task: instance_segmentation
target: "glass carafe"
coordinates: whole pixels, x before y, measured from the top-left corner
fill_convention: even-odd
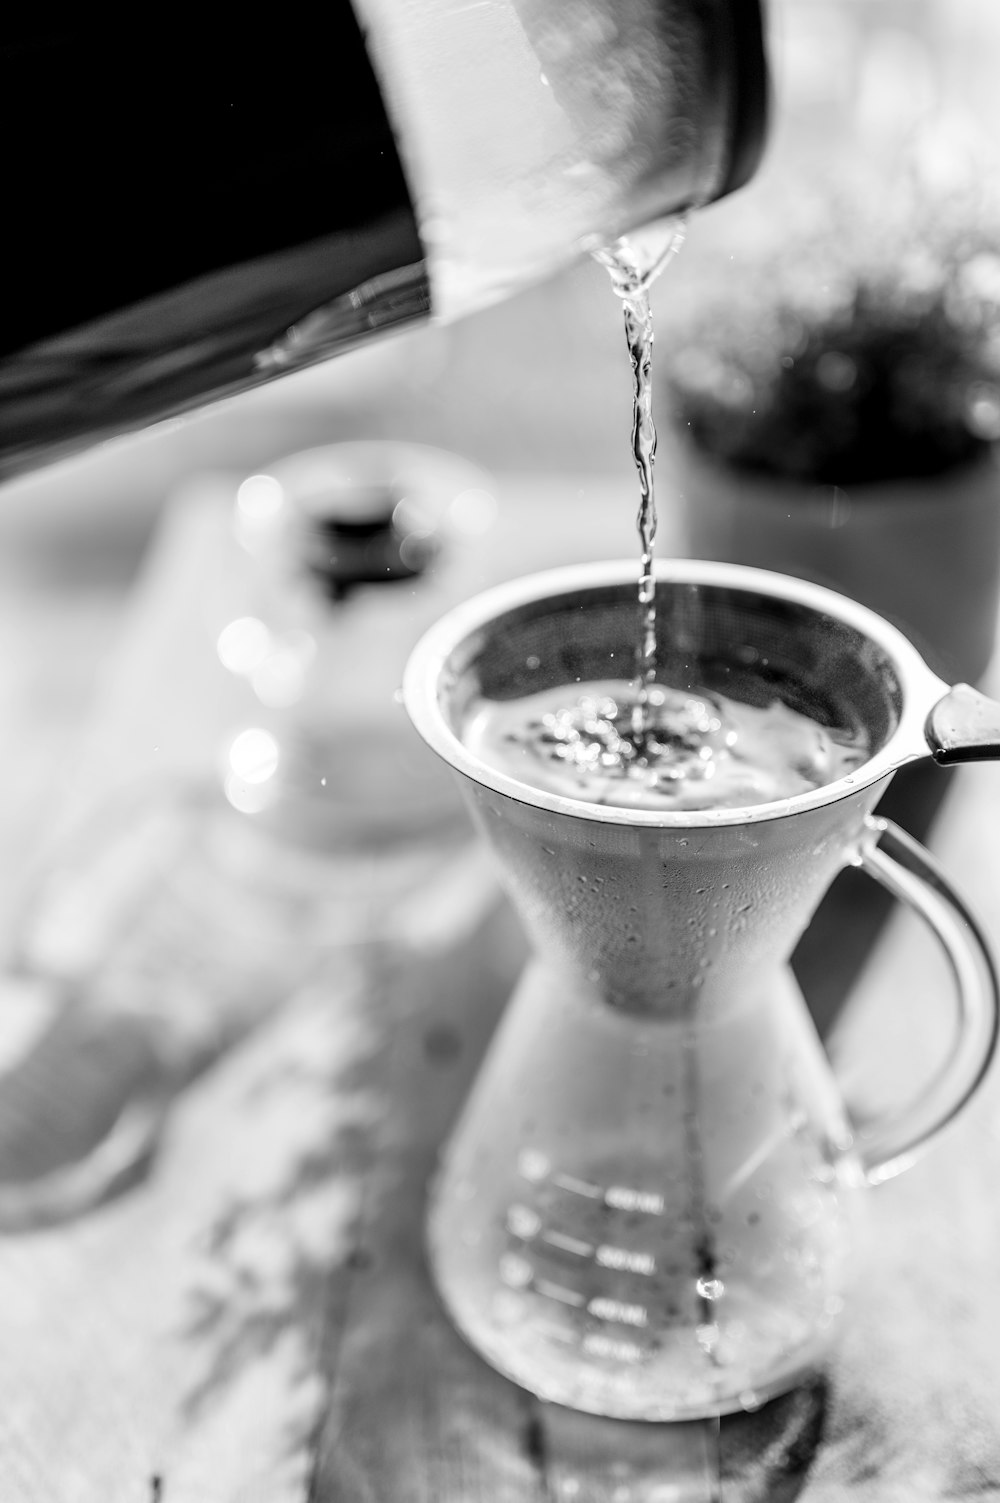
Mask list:
[[[458,1327],[493,1365],[541,1397],[597,1413],[642,1420],[688,1419],[753,1407],[799,1381],[823,1356],[846,1303],[857,1223],[868,1187],[902,1170],[976,1088],[996,1043],[997,985],[991,956],[973,918],[924,850],[871,812],[896,767],[923,755],[946,761],[1000,755],[1000,707],[935,677],[901,634],[865,608],[809,584],[734,566],[676,563],[658,570],[660,681],[688,690],[722,684],[735,699],[766,691],[809,708],[817,721],[864,726],[869,758],[831,784],[765,805],[670,812],[591,804],[534,787],[484,762],[461,739],[469,705],[618,676],[636,637],[635,565],[574,568],[507,585],[454,610],[424,637],[407,667],[406,704],[424,738],[456,769],[535,950],[448,1146],[429,1200],[429,1249],[435,1278]],[[859,1131],[851,1123],[787,959],[836,871],[851,862],[915,908],[944,946],[956,979],[961,1015],[955,1043],[936,1075],[906,1108]]]

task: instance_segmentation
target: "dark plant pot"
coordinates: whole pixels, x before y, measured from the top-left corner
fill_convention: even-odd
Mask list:
[[[681,507],[683,550],[691,557],[743,563],[813,580],[853,597],[899,626],[945,680],[978,683],[995,651],[1000,590],[1000,462],[991,448],[965,466],[937,476],[846,488],[814,486],[722,466],[679,440],[660,454],[660,495],[674,491]],[[795,952],[794,965],[816,1023],[824,1034],[835,1019],[890,910],[891,901],[848,868],[834,884]],[[926,761],[898,772],[878,809],[925,841],[947,793],[951,774]]]
[[[989,448],[967,465],[937,476],[846,488],[808,485],[720,466],[685,445],[662,457],[661,470],[671,468],[680,499],[687,556],[751,564],[815,581],[853,597],[901,627],[942,677],[974,683],[981,678],[993,656],[1000,589],[1000,466],[996,452]]]

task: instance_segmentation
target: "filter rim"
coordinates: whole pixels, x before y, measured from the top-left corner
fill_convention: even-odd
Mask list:
[[[925,732],[928,714],[951,687],[932,672],[908,637],[876,612],[826,587],[767,570],[712,561],[672,560],[655,564],[656,582],[699,585],[742,591],[796,604],[838,621],[874,643],[890,662],[902,690],[901,716],[895,728],[868,761],[831,783],[776,801],[743,807],[689,810],[647,809],[597,804],[540,789],[496,769],[470,751],[454,731],[444,710],[445,688],[455,650],[501,616],[547,599],[638,582],[637,563],[631,559],[570,565],[520,577],[491,588],[453,607],[426,631],[412,651],[403,676],[403,703],[417,731],[440,757],[473,782],[517,802],[578,819],[637,828],[691,829],[752,824],[782,818],[855,796],[887,778],[908,762],[932,755]]]

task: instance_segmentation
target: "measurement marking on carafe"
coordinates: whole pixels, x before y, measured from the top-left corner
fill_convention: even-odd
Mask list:
[[[559,1326],[538,1320],[534,1323],[533,1328],[536,1335],[546,1340],[552,1340],[575,1346],[578,1339],[576,1330],[572,1328],[568,1329],[564,1326]]]
[[[612,1270],[651,1276],[656,1272],[656,1261],[651,1253],[605,1244],[596,1245],[556,1230],[546,1229],[539,1232],[539,1240],[552,1247],[585,1259],[592,1258],[599,1266]],[[531,1218],[508,1213],[508,1224],[513,1233],[527,1240],[538,1233],[538,1218],[532,1213]],[[520,1206],[511,1210],[520,1212]]]
[[[594,1255],[595,1251],[593,1244],[557,1231],[545,1230],[541,1235],[541,1240],[554,1247],[586,1258]]]
[[[616,1209],[637,1211],[653,1215],[663,1214],[665,1201],[660,1193],[640,1190],[632,1187],[615,1185],[608,1188],[605,1193],[604,1198],[607,1204]]]
[[[585,1296],[548,1280],[535,1277],[532,1286],[535,1292],[545,1297],[576,1307],[582,1306],[585,1302]]]
[[[567,1174],[561,1173],[552,1174],[552,1182],[557,1186],[573,1193],[596,1199],[604,1197],[604,1191],[602,1187]]]
[[[631,1186],[617,1185],[606,1187],[560,1172],[551,1175],[551,1182],[561,1189],[593,1199],[603,1199],[608,1206],[620,1210],[635,1211],[652,1215],[662,1214],[665,1207],[664,1199],[658,1192],[642,1190]]]
[[[600,1332],[588,1332],[581,1343],[582,1349],[593,1355],[624,1362],[640,1362],[643,1358],[643,1351],[637,1344],[612,1337]]]
[[[648,1275],[652,1275],[656,1269],[655,1259],[651,1254],[606,1244],[602,1244],[596,1249],[595,1260],[601,1266],[618,1271],[624,1271]]]
[[[647,1324],[647,1311],[644,1306],[603,1296],[599,1296],[591,1299],[587,1307],[589,1312],[602,1320],[639,1327]]]

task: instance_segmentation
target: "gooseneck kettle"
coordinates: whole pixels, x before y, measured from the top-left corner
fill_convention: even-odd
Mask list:
[[[657,219],[714,201],[744,183],[757,165],[765,131],[767,84],[759,0],[499,0],[470,5],[449,0],[337,0],[325,7],[286,5],[263,21],[216,7],[135,13],[128,21],[82,12],[71,20],[8,20],[0,37],[0,92],[8,150],[5,170],[7,301],[0,340],[0,472],[8,474],[236,392],[426,316],[451,319],[548,275],[570,259]]]

